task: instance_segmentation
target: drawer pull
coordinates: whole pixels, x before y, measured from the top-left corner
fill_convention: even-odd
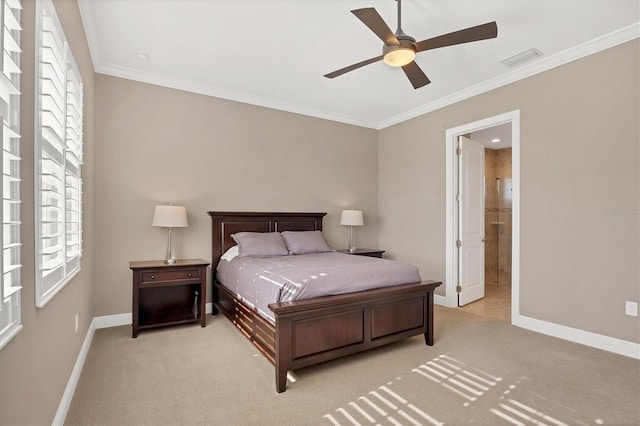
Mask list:
[[[155,275],[151,275],[151,278],[152,280],[155,279]]]
[[[189,273],[188,276],[189,277],[191,278],[192,277],[192,273]]]

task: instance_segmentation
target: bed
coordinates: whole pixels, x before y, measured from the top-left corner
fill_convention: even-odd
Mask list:
[[[287,372],[364,351],[423,333],[426,345],[433,345],[433,291],[442,283],[434,281],[424,281],[344,294],[268,304],[268,308],[274,313],[271,319],[261,316],[256,309],[243,301],[238,295],[218,282],[215,271],[224,253],[235,244],[231,234],[245,232],[322,231],[323,213],[208,212],[212,221],[212,267],[214,276],[212,290],[213,303],[212,314],[223,313],[275,367],[276,392],[284,392],[287,387]]]

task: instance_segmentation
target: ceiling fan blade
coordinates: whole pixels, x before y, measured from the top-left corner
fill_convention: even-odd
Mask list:
[[[334,78],[341,75],[354,70],[373,63],[379,61],[383,59],[383,55],[382,55],[372,58],[366,60],[349,66],[324,75],[324,77],[330,78]]]
[[[357,17],[383,41],[387,45],[399,45],[400,43],[392,31],[377,12],[375,8],[364,8],[362,9],[353,10],[352,13]]]
[[[429,79],[414,60],[408,64],[402,67],[405,74],[408,78],[415,89],[422,87],[430,83]]]
[[[497,25],[495,21],[488,23],[468,28],[415,43],[416,52],[418,52],[459,44],[493,38],[497,38]]]

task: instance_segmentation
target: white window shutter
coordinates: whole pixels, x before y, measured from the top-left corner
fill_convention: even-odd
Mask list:
[[[2,31],[0,35],[2,50],[0,81],[0,116],[3,122],[0,130],[2,141],[2,184],[2,209],[3,225],[0,231],[3,254],[0,261],[2,276],[0,284],[0,348],[7,344],[21,329],[21,278],[20,191],[20,122],[19,118],[20,100],[20,38],[21,28],[20,24],[21,4],[20,0],[0,0],[0,15],[2,23]]]
[[[79,271],[82,252],[82,185],[81,174],[83,135],[82,130],[83,110],[82,81],[51,0],[37,0],[38,54],[38,75],[39,87],[36,104],[37,126],[35,146],[36,158],[36,254],[37,262],[36,285],[36,306],[42,307]]]

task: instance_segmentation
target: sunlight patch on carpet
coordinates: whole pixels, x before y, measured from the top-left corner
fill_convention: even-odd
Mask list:
[[[499,405],[500,409],[495,408],[491,409],[492,413],[508,421],[513,424],[519,425],[532,424],[552,424],[558,426],[568,426],[567,424],[556,419],[527,405],[512,399],[507,399],[507,403],[500,403]],[[522,424],[522,420],[528,422]],[[542,423],[543,420],[548,423]]]
[[[386,421],[393,425],[400,425],[411,424],[415,426],[427,424],[439,426],[444,424],[415,405],[398,393],[383,385],[374,390],[370,391],[366,396],[360,396],[357,402],[352,401],[347,404],[347,407],[341,407],[336,410],[337,415],[327,414],[322,417],[326,419],[334,425],[342,425],[345,419],[350,424],[356,426],[360,426],[363,418],[366,424],[377,424]],[[392,385],[391,381],[388,385]]]
[[[503,379],[469,366],[466,364],[447,355],[441,355],[415,368],[411,371],[441,385],[450,391],[464,398],[468,403],[475,401]]]
[[[568,406],[560,410],[555,417],[536,408],[541,401],[541,396],[526,390],[521,384],[529,378],[521,377],[510,384],[501,377],[474,367],[445,354],[439,356],[410,369],[408,375],[404,380],[401,376],[362,395],[338,408],[332,413],[325,414],[323,418],[334,426],[351,425],[355,426],[376,424],[407,425],[442,425],[451,421],[450,416],[453,412],[471,422],[483,419],[487,420],[493,415],[496,422],[505,421],[514,425],[539,425],[566,426],[570,424],[587,424],[576,418],[575,413],[567,412]],[[452,397],[445,397],[446,407],[434,403],[435,398],[431,397],[439,389],[445,389]],[[603,424],[602,419],[597,419],[595,424]],[[442,404],[442,396],[438,400]]]

